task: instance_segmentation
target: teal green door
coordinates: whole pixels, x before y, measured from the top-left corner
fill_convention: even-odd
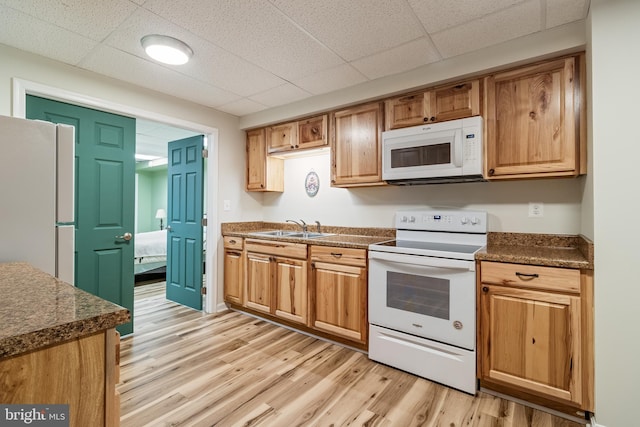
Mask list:
[[[202,310],[203,254],[203,163],[204,136],[201,135],[171,142],[168,146],[168,171],[167,236],[166,298],[198,310]]]
[[[76,223],[75,246],[76,251],[75,274],[75,285],[88,292],[127,308],[131,313],[131,322],[117,328],[122,335],[133,333],[133,299],[134,277],[133,267],[134,241],[121,237],[134,232],[135,119],[32,96],[27,96],[26,109],[27,118],[72,125],[76,128],[75,165],[75,191]]]

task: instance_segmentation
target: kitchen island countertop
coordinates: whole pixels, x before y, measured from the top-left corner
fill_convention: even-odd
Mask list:
[[[130,321],[130,314],[127,309],[102,299],[64,282],[25,263],[16,262],[0,264],[0,341],[0,360],[6,358],[85,336],[111,328]]]

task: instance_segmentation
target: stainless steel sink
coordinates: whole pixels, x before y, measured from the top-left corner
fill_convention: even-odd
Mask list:
[[[252,232],[248,234],[263,236],[281,237],[290,236],[293,234],[301,234],[303,233],[298,233],[294,231],[280,230],[272,230],[268,231],[264,231]]]
[[[335,235],[331,233],[306,232],[308,233],[298,232],[294,232],[296,233],[288,234],[287,237],[304,238],[312,239],[317,238],[329,236]]]

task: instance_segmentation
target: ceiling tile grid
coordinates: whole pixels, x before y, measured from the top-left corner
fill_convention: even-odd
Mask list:
[[[241,116],[314,96],[336,91],[415,68],[586,18],[590,0],[296,0],[46,0],[0,0],[0,43],[56,60],[127,82]],[[192,62],[182,66],[162,65],[146,57],[140,44],[141,37],[151,33],[168,35],[184,40],[194,51]]]

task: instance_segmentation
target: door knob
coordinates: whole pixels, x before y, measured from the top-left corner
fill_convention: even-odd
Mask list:
[[[127,232],[120,236],[115,236],[116,239],[122,239],[126,241],[130,241],[132,238],[132,234],[128,232]]]
[[[172,232],[172,228],[169,224],[167,227],[166,225],[166,230],[170,232],[171,230]]]

